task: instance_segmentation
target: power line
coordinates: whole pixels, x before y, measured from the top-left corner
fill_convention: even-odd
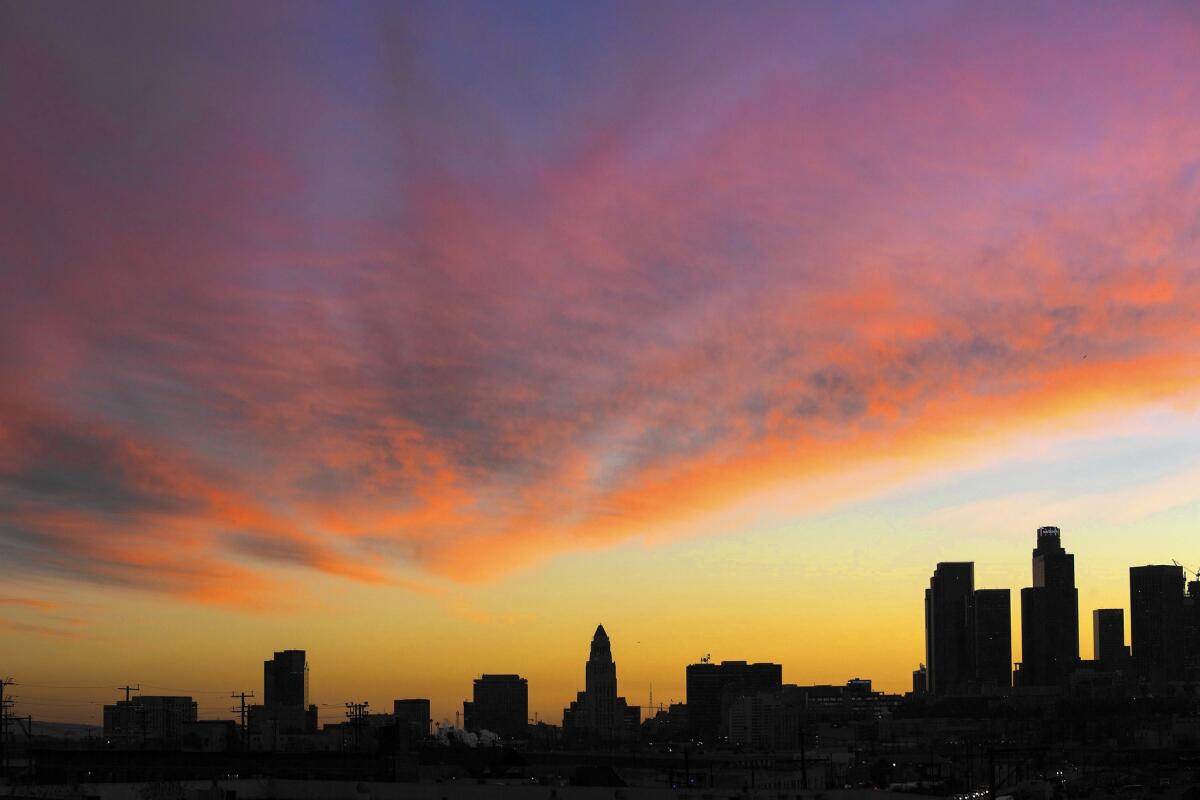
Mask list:
[[[15,698],[3,696],[6,687],[17,684],[11,677],[0,678],[0,772],[7,774],[8,753],[7,748],[9,708],[14,704]]]
[[[242,745],[243,749],[247,749],[248,745],[247,730],[247,712],[246,699],[255,697],[253,692],[247,693],[243,691],[239,693],[231,693],[231,697],[240,700],[240,706],[229,709],[240,714],[240,726]]]

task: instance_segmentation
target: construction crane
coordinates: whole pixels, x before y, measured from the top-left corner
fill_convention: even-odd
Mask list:
[[[1172,559],[1172,563],[1176,566],[1182,569],[1185,574],[1185,577],[1190,576],[1192,579],[1200,581],[1200,569],[1194,568],[1190,568],[1176,560]]]

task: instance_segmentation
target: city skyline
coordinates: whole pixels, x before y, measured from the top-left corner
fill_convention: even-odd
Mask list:
[[[1132,660],[1125,664],[1134,641],[1134,617],[1151,613],[1156,619],[1173,593],[1179,607],[1178,625],[1185,625],[1185,614],[1193,614],[1190,605],[1186,613],[1182,604],[1185,594],[1195,590],[1187,584],[1200,581],[1200,574],[1178,563],[1156,566],[1132,565],[1128,568],[1127,603],[1119,607],[1107,606],[1085,611],[1073,605],[1067,611],[1075,614],[1075,645],[1054,626],[1071,625],[1070,621],[1037,623],[1052,626],[1052,639],[1069,653],[1074,647],[1073,661],[1060,667],[1040,667],[1025,660],[1025,636],[1023,620],[1046,615],[1053,619],[1055,612],[1046,610],[1045,601],[1027,595],[1031,589],[1013,592],[1011,587],[978,587],[974,581],[976,562],[962,562],[938,562],[929,588],[925,589],[925,629],[921,643],[924,650],[920,663],[921,668],[928,667],[927,682],[921,689],[933,695],[952,695],[964,692],[1001,692],[1066,684],[1066,676],[1075,669],[1080,657],[1086,662],[1088,652],[1096,652],[1094,668],[1111,669],[1145,672],[1146,649],[1133,649]],[[520,680],[521,702],[527,722],[541,721],[556,725],[563,721],[558,717],[577,707],[574,737],[580,741],[615,742],[620,740],[618,719],[624,714],[625,698],[616,696],[618,684],[609,636],[601,622],[595,629],[577,699],[564,702],[558,714],[545,712],[529,704],[528,674],[532,670],[536,675],[537,658],[531,658],[525,670],[503,673],[488,669],[476,670],[471,679],[478,701],[480,686],[504,686],[507,681]],[[281,703],[302,710],[309,708],[309,686],[310,666],[305,649],[288,649],[274,652],[273,658],[263,663],[263,680],[257,687],[251,687],[250,704],[258,703],[267,710]],[[1036,546],[1033,552],[1033,573],[1027,581],[1034,586],[1055,586],[1060,575],[1066,574],[1069,586],[1075,579],[1072,553],[1064,554],[1058,526],[1039,526],[1036,531]],[[155,694],[199,695],[199,719],[237,719],[237,706],[229,707],[227,700],[234,693],[218,689],[169,688],[140,682],[132,690],[155,698]],[[861,671],[831,680],[800,680],[782,673],[785,665],[763,658],[761,663],[751,663],[751,669],[772,668],[771,678],[763,685],[799,684],[838,685],[863,679],[886,693],[900,695],[916,689],[915,675],[907,676],[914,682],[895,687]],[[390,698],[364,701],[365,692],[349,692],[354,701],[314,702],[313,707],[321,717],[321,724],[328,724],[330,713],[338,722],[351,702],[364,702],[372,713],[390,713],[386,709],[401,702],[401,696],[428,696],[421,686],[407,686]],[[111,707],[109,701],[56,703],[25,700],[26,705],[39,711],[39,718],[46,721],[93,722],[80,717],[80,711],[61,711],[98,705],[97,713]],[[467,727],[471,703],[470,695],[464,691],[466,698],[457,705],[440,698],[431,702],[431,718],[438,727]],[[1101,660],[1095,625],[1085,638],[1081,619],[1098,614],[1111,614],[1118,611],[1119,633],[1109,624],[1104,635],[1109,637],[1110,659]],[[669,677],[660,683],[659,700],[651,705],[653,682],[647,684],[647,704],[641,705],[634,696],[628,700],[629,706],[640,709],[639,719],[648,719],[657,711],[678,702],[689,702],[686,691],[678,696],[662,696],[662,688],[675,685]],[[744,665],[759,659],[745,659],[735,655],[714,657],[706,652],[702,657],[686,662],[686,685],[690,687],[693,681],[693,670],[716,669],[723,664]],[[51,685],[23,681],[18,684],[33,690],[35,694],[49,690],[71,693],[106,689],[101,686],[66,686],[56,689]],[[944,623],[934,623],[933,609],[942,609],[942,613],[961,618],[967,613],[966,628],[945,630]],[[1135,608],[1135,595],[1144,591],[1145,580],[1150,580],[1154,599],[1144,602],[1140,611]],[[962,639],[948,655],[938,655],[933,641],[951,642]],[[1175,641],[1180,661],[1175,668],[1182,669],[1185,649],[1195,646],[1191,639]],[[995,609],[983,614],[985,608],[997,609],[994,600],[1006,599],[1008,607],[999,611],[1008,616],[997,618]],[[612,697],[609,706],[599,705],[610,710],[596,711],[597,697]],[[597,735],[593,726],[612,726],[612,733]],[[995,663],[1005,653],[1009,658],[1006,671]],[[126,701],[130,696],[131,685],[127,684],[112,691],[125,693]],[[1151,647],[1163,648],[1161,632],[1156,634]],[[1114,661],[1111,656],[1113,648],[1124,653]],[[1139,623],[1161,631],[1152,620]],[[489,718],[498,712],[484,711],[482,717]],[[940,578],[946,588],[934,590]],[[1067,561],[1066,573],[1060,565],[1064,557]],[[715,719],[720,719],[720,710],[711,712]],[[1149,641],[1142,632],[1142,648]],[[307,723],[315,728],[317,721],[314,717]],[[562,651],[570,651],[565,643],[560,643]],[[219,695],[223,700],[204,700]],[[982,633],[983,639],[977,637],[976,626]],[[995,669],[1000,669],[1002,677],[996,677]],[[1154,656],[1151,660],[1162,661],[1162,656]],[[621,704],[616,712],[613,701]]]
[[[1093,609],[1122,608],[1130,641],[1130,565],[1200,564],[1200,82],[1200,13],[1170,1],[1105,8],[955,2],[731,5],[518,3],[115,3],[74,7],[12,1],[0,7],[0,675],[19,679],[21,703],[40,719],[91,718],[127,683],[190,690],[204,714],[229,705],[229,691],[262,691],[263,658],[291,647],[308,652],[315,704],[430,698],[435,719],[449,719],[483,673],[527,678],[530,712],[554,719],[583,688],[587,637],[603,622],[628,706],[684,697],[686,665],[705,656],[782,664],[787,683],[840,683],[857,675],[902,692],[925,653],[923,591],[938,562],[973,561],[975,589],[1009,588],[1013,661],[1023,658],[1022,596],[1071,599],[1032,580],[1028,537],[1041,526],[1060,527],[1073,561],[1080,654],[1091,653]]]

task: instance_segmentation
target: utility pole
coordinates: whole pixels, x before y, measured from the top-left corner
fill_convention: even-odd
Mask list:
[[[240,699],[240,707],[234,707],[230,710],[240,714],[240,724],[241,742],[243,749],[248,749],[247,712],[246,699],[255,697],[253,692],[244,692],[237,693],[231,693],[231,698]]]
[[[351,721],[354,732],[354,742],[356,748],[360,746],[362,726],[366,716],[369,702],[364,701],[360,703],[348,702],[343,705],[347,708],[346,717]]]
[[[140,691],[140,684],[137,686],[131,686],[127,685],[122,687],[117,687],[117,691],[125,691],[125,701],[127,704],[130,700],[130,693],[134,691]]]
[[[24,730],[26,737],[26,745],[27,749],[26,764],[27,774],[31,780],[36,776],[35,768],[33,742],[32,741],[32,715],[27,715],[23,717],[13,717],[20,729],[22,719],[25,723]]]
[[[14,703],[14,697],[5,697],[5,688],[16,684],[12,677],[5,677],[0,682],[0,773],[7,774],[8,754],[7,742],[8,738],[8,710]]]

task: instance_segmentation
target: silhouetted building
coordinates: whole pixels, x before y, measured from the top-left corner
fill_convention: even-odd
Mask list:
[[[402,730],[406,731],[410,741],[418,741],[431,735],[431,724],[430,701],[426,699],[396,699],[394,703],[393,715],[397,724]]]
[[[1185,617],[1184,592],[1184,574],[1181,567],[1174,565],[1149,565],[1130,568],[1131,649],[1135,672],[1140,679],[1154,683],[1182,680],[1184,673],[1187,627]]]
[[[316,733],[319,729],[318,708],[314,704],[306,707],[286,705],[256,705],[248,708],[247,725],[250,742],[250,749],[262,751],[282,751],[296,749],[298,740]]]
[[[217,753],[233,751],[237,748],[240,741],[239,725],[233,720],[198,720],[190,722],[185,722],[180,726],[179,743],[182,751]]]
[[[974,589],[974,564],[970,562],[943,562],[938,564],[925,595],[927,685],[930,694],[941,695],[965,690],[974,673],[974,657],[975,645],[972,628]]]
[[[1097,609],[1093,611],[1093,635],[1094,641],[1093,658],[1098,668],[1105,670],[1118,670],[1124,668],[1128,659],[1129,651],[1125,644],[1124,611],[1118,607],[1109,609]]]
[[[762,692],[778,691],[782,685],[782,666],[774,663],[748,663],[744,661],[724,661],[718,664],[706,662],[686,666],[686,687],[689,731],[693,739],[711,741],[728,734],[721,729],[729,708],[736,698]]]
[[[474,680],[473,701],[464,702],[464,729],[476,733],[486,730],[505,738],[519,738],[526,735],[528,726],[528,680],[512,674],[485,674],[480,678]]]
[[[273,659],[264,662],[264,681],[263,706],[283,706],[303,709],[308,706],[309,676],[305,650],[286,650],[274,653]]]
[[[914,670],[912,674],[912,694],[915,696],[925,696],[927,689],[927,670],[926,665],[922,663],[917,670]]]
[[[1022,638],[1022,660],[1019,673],[1021,686],[1065,686],[1079,659],[1078,612],[1078,594],[1074,578],[1074,556],[1062,549],[1060,528],[1045,525],[1037,530],[1037,544],[1032,555],[1033,586],[1021,590]]]
[[[591,643],[589,658],[585,667],[585,688],[563,713],[563,737],[569,741],[608,743],[635,740],[640,722],[640,707],[627,705],[626,699],[617,695],[616,666],[611,654],[611,644],[603,626],[598,625]]]
[[[1188,635],[1185,650],[1185,667],[1189,680],[1200,681],[1200,577],[1188,583],[1188,592],[1185,601],[1185,615]]]
[[[974,592],[974,660],[978,684],[984,689],[1003,690],[1012,688],[1011,597],[1009,589],[981,589]]]
[[[731,745],[769,751],[798,748],[802,721],[805,711],[806,695],[802,687],[787,685],[777,691],[756,693],[739,696],[732,701],[727,713],[728,740]]]
[[[106,738],[130,741],[160,742],[177,740],[185,723],[196,722],[198,707],[190,696],[161,696],[139,695],[125,701],[120,701],[103,707],[103,730]]]

